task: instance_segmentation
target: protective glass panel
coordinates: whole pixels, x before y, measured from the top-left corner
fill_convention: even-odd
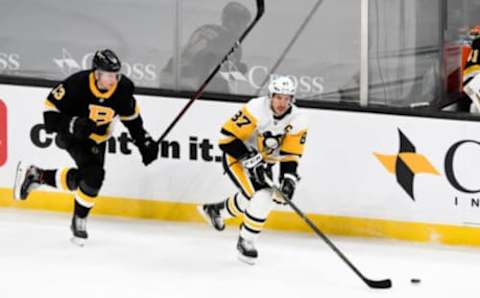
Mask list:
[[[186,0],[177,2],[177,30],[178,38],[175,45],[176,49],[174,54],[161,69],[161,88],[192,91],[199,88],[229,51],[252,20],[256,12],[255,1],[239,1],[231,2],[219,0],[202,1]],[[207,92],[226,93],[233,93],[231,84],[235,76],[243,76],[247,70],[247,66],[243,61],[242,48],[240,45],[229,57],[220,70],[213,78],[206,89]]]
[[[369,7],[369,104],[379,104],[389,106],[401,107],[429,105],[431,101],[440,96],[442,91],[441,78],[442,44],[441,25],[441,0],[370,0]]]
[[[1,2],[0,14],[0,75],[8,75],[61,80],[66,76],[81,69],[89,68],[92,54],[96,50],[102,48],[110,48],[118,54],[123,63],[123,70],[139,87],[159,87],[159,65],[164,63],[172,54],[173,49],[172,45],[175,21],[174,16],[175,0],[138,0],[134,1],[122,0],[100,0],[66,1],[59,0],[39,1],[16,0]]]

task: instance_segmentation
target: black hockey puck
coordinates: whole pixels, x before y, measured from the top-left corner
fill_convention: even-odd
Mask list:
[[[411,278],[410,282],[414,284],[418,284],[422,281],[418,278]]]

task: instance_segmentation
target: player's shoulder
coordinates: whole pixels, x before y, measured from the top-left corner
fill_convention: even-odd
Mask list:
[[[290,123],[293,128],[293,131],[298,132],[298,131],[307,130],[308,128],[308,118],[304,111],[304,109],[300,108],[293,104],[290,119]]]
[[[257,118],[259,118],[263,116],[266,112],[266,110],[269,106],[268,105],[268,98],[266,97],[257,97],[249,100],[245,105],[245,107],[248,111],[250,113]]]
[[[119,90],[121,90],[128,93],[134,93],[135,86],[133,81],[125,75],[122,75],[121,79],[119,80],[118,85]]]

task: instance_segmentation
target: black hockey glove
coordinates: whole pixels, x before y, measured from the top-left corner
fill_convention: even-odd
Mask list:
[[[147,134],[146,138],[141,141],[137,142],[134,143],[136,144],[138,148],[142,157],[142,161],[145,166],[147,166],[151,163],[158,158],[159,148],[158,144],[148,135]]]
[[[263,159],[262,155],[260,153],[252,152],[247,156],[247,158],[241,161],[244,168],[248,169],[251,178],[255,181],[260,184],[265,184],[266,182],[267,170],[267,166]]]
[[[68,130],[69,134],[78,139],[88,139],[89,135],[94,132],[96,128],[96,123],[90,119],[89,118],[77,117],[72,117],[68,125]]]
[[[298,178],[296,175],[287,173],[284,176],[281,183],[280,190],[284,197],[285,196],[288,200],[290,200],[294,197],[293,196],[296,186],[297,180],[298,182]],[[274,201],[279,204],[286,205],[284,204],[288,204],[282,199],[276,198],[274,195]]]

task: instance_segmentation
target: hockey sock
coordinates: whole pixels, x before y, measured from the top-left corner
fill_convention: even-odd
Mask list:
[[[75,201],[74,210],[74,214],[79,217],[82,218],[86,218],[88,215],[91,209],[91,208],[86,207],[82,205],[76,200]]]
[[[78,170],[74,168],[64,168],[56,170],[46,170],[43,172],[47,173],[48,171],[48,175],[54,175],[54,180],[52,185],[51,181],[47,184],[65,191],[75,191],[78,187],[77,176]]]
[[[224,208],[222,208],[220,212],[221,216],[225,219],[241,216],[244,212],[247,205],[248,206],[249,201],[244,195],[240,193],[236,193],[235,195],[229,197],[224,203]]]
[[[245,239],[253,241],[257,239],[259,234],[262,230],[268,216],[273,206],[272,194],[270,190],[262,189],[255,193],[245,211],[242,226],[241,224],[240,236]]]
[[[42,184],[44,184],[48,185],[52,187],[56,187],[56,174],[57,170],[40,170],[41,176],[41,178],[40,179]]]

